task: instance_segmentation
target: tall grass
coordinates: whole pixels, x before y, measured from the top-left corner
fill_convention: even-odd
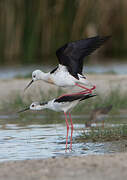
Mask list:
[[[13,63],[37,63],[42,62],[43,57],[50,57],[56,50],[60,46],[67,42],[72,40],[76,40],[85,37],[92,36],[98,34],[112,34],[113,36],[112,40],[109,44],[105,46],[105,55],[116,56],[123,56],[127,55],[126,47],[127,41],[127,23],[126,19],[127,15],[127,4],[126,0],[112,0],[108,1],[102,0],[60,0],[26,0],[1,0],[0,5],[0,63],[12,64]]]

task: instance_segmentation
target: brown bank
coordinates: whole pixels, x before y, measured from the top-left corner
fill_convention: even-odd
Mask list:
[[[104,155],[92,155],[81,157],[52,158],[44,160],[28,160],[22,161],[8,162],[0,163],[0,180],[84,180],[82,179],[91,180],[123,180],[127,179],[127,153],[118,153],[120,154]]]

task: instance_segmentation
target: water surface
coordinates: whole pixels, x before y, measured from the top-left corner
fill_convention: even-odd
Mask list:
[[[77,116],[73,116],[74,125],[73,142],[72,152],[67,151],[67,153],[65,153],[66,130],[66,126],[63,118],[62,116],[63,122],[57,123],[52,124],[50,120],[43,124],[43,119],[45,119],[45,117],[41,117],[41,121],[40,122],[40,117],[35,117],[33,121],[27,120],[29,121],[22,119],[24,118],[17,119],[19,117],[15,117],[16,119],[13,117],[9,118],[8,116],[1,116],[0,119],[0,161],[17,160],[33,159],[44,158],[64,156],[82,156],[90,154],[102,154],[107,153],[122,152],[127,151],[126,147],[127,141],[125,140],[120,141],[104,142],[103,143],[97,142],[96,143],[92,142],[84,142],[82,143],[75,140],[79,135],[81,135],[84,130],[85,130],[84,117]],[[77,119],[78,118],[80,123],[76,123]]]

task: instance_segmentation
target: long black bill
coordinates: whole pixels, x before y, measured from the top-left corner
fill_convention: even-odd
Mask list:
[[[28,107],[24,109],[17,112],[18,113],[20,113],[31,109]]]
[[[24,91],[35,81],[31,80],[29,84],[28,84],[24,90]]]

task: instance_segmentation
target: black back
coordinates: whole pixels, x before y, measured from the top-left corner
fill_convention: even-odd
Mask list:
[[[106,41],[110,38],[110,36],[100,37],[101,36],[97,36],[95,37],[89,38],[80,40],[75,42],[73,42],[66,44],[62,47],[60,48],[56,51],[56,55],[58,59],[60,64],[66,66],[70,74],[76,78],[79,79],[77,73],[82,74],[83,65],[83,61],[84,57],[88,56],[89,55],[98,48]]]
[[[80,94],[78,95],[67,95],[60,97],[54,100],[56,101],[53,102],[59,102],[57,103],[66,102],[71,102],[76,100],[80,100],[81,101],[89,98],[92,97],[96,96],[96,94]]]

